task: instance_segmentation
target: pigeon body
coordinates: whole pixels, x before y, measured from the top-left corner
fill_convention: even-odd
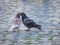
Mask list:
[[[20,15],[22,16],[22,21],[25,26],[29,29],[34,27],[35,28],[39,28],[37,29],[41,30],[41,25],[36,24],[32,19],[29,19],[29,17],[27,17],[25,13],[21,13]]]

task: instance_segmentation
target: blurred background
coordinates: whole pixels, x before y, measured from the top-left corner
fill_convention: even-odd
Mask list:
[[[0,0],[0,45],[60,45],[60,14],[59,16],[60,12],[60,0]],[[32,31],[34,32],[30,31],[32,32],[20,32],[22,33],[18,32],[6,32],[11,26],[9,22],[10,18],[14,17],[18,12],[25,12],[29,18],[33,19],[37,24],[41,24],[42,25],[42,29],[44,32],[37,32],[39,33]],[[26,29],[26,28],[22,23],[21,28],[22,29]],[[33,30],[37,30],[38,31],[38,29],[30,29]]]

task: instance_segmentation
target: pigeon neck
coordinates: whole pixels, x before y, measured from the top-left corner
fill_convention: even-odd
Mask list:
[[[22,17],[27,15],[23,14]]]
[[[27,18],[27,16],[26,15],[22,15],[23,18]]]

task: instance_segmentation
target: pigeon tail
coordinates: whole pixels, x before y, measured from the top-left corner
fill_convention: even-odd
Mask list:
[[[35,25],[34,27],[40,30],[41,32],[41,25]]]

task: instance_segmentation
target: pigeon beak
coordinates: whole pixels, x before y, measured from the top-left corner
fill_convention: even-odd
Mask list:
[[[20,14],[19,14],[20,16],[22,15]]]
[[[20,16],[22,16],[21,13]]]

